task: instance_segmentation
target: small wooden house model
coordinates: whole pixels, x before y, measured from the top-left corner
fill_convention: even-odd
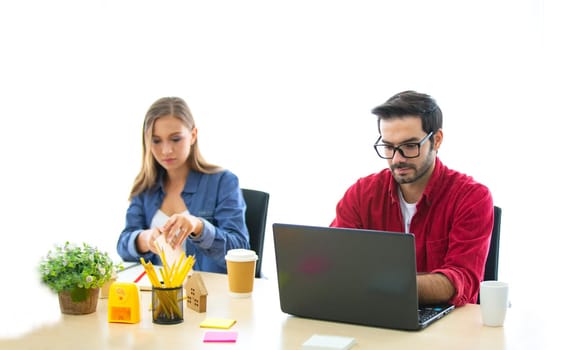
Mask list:
[[[186,305],[193,310],[201,313],[206,312],[207,298],[208,293],[202,278],[200,274],[193,272],[187,279],[184,286],[185,290],[186,300]]]

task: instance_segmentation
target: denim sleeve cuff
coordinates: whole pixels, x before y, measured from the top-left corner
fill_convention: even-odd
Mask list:
[[[192,241],[201,248],[206,249],[210,248],[214,242],[215,236],[215,227],[209,222],[203,218],[199,218],[203,223],[203,227],[202,234],[196,238],[192,238]]]
[[[136,240],[138,236],[142,231],[143,230],[138,230],[131,233],[129,239],[127,247],[130,255],[137,259],[142,255],[138,253],[138,252],[136,248]]]

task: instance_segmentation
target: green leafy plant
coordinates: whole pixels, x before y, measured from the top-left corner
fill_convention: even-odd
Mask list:
[[[40,263],[39,268],[42,282],[47,285],[50,289],[57,293],[65,291],[70,291],[72,300],[76,302],[86,300],[90,289],[95,288],[100,288],[104,283],[112,278],[114,274],[122,268],[121,264],[115,265],[107,253],[99,250],[85,243],[78,245],[67,242],[63,245],[57,245],[53,250],[49,250],[47,254]]]

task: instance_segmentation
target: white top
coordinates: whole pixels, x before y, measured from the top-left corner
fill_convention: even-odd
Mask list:
[[[406,233],[410,232],[410,224],[412,219],[416,212],[416,207],[417,203],[408,203],[404,198],[400,189],[399,187],[398,190],[401,207],[401,209],[404,221],[404,229]]]
[[[161,210],[159,209],[155,214],[153,218],[152,217],[151,228],[156,227],[160,228],[164,226],[170,217]],[[180,214],[185,214],[190,215],[189,211],[185,209],[185,211]]]

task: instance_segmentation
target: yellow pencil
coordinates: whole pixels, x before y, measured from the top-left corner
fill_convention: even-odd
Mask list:
[[[177,264],[174,265],[176,265],[175,269],[175,273],[178,274],[180,270],[182,262],[184,261],[185,253],[183,252],[180,256],[179,260]]]

